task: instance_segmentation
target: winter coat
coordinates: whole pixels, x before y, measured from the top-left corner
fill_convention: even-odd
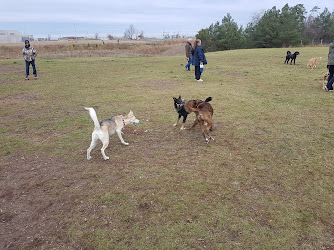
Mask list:
[[[186,56],[188,58],[192,56],[192,50],[193,50],[191,45],[188,41],[185,46]]]
[[[334,42],[332,42],[329,47],[328,61],[328,65],[334,65]]]
[[[25,60],[29,62],[33,61],[37,57],[37,53],[35,49],[31,46],[28,48],[24,47],[22,51],[23,56]]]
[[[196,47],[192,60],[192,64],[195,66],[200,66],[200,62],[203,62],[203,64],[207,64],[207,61],[203,50],[201,46],[196,46]]]

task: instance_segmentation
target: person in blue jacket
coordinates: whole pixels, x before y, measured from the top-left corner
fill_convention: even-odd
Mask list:
[[[200,64],[204,64],[203,65],[207,64],[207,61],[203,50],[201,46],[201,41],[200,39],[196,39],[196,40],[193,44],[194,50],[194,54],[192,59],[192,63],[195,67],[195,80],[198,81],[203,81],[201,78]]]

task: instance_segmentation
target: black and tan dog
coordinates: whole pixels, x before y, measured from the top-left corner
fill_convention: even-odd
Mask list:
[[[175,109],[178,114],[178,118],[174,126],[177,126],[182,115],[183,119],[183,122],[181,128],[181,130],[184,130],[186,128],[184,127],[188,114],[194,112],[192,108],[192,104],[191,104],[193,100],[189,100],[189,101],[182,99],[180,95],[178,98],[173,97]],[[209,102],[213,99],[210,97],[209,97],[204,101],[200,100],[196,100],[200,103],[203,102]]]
[[[177,121],[174,125],[175,126],[177,125],[182,115],[183,117],[183,122],[181,130],[185,129],[184,126],[188,114],[193,112],[197,115],[193,124],[189,129],[190,129],[199,124],[202,131],[202,134],[208,143],[210,139],[214,140],[209,133],[212,129],[212,124],[213,108],[209,102],[213,99],[209,97],[204,101],[196,99],[186,101],[182,99],[180,95],[178,99],[174,97],[174,106],[176,110],[179,115]]]

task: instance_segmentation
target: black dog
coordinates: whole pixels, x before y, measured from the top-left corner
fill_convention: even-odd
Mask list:
[[[188,101],[181,99],[181,95],[177,98],[173,97],[174,102],[174,106],[177,113],[178,113],[178,117],[177,122],[173,125],[176,126],[177,126],[181,116],[183,117],[183,121],[182,125],[181,130],[185,129],[184,127],[188,114],[194,111],[191,109],[195,107],[191,107],[191,101],[193,100]],[[198,101],[198,104],[205,102],[209,102],[213,99],[210,97],[209,97],[204,101],[200,100],[196,100]]]
[[[290,65],[292,65],[292,61],[294,61],[294,66],[295,64],[295,62],[297,55],[301,54],[297,51],[293,54],[292,55],[290,51],[287,51],[286,60],[285,58],[284,64],[288,64],[289,60],[291,59]]]

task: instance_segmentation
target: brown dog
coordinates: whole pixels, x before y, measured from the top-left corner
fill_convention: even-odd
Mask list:
[[[174,126],[177,126],[181,117],[183,117],[183,122],[181,128],[181,130],[184,130],[185,128],[184,126],[188,115],[193,112],[192,107],[191,101],[182,99],[180,95],[178,98],[173,97],[175,110],[178,114],[178,118]],[[209,102],[213,99],[211,97],[207,97],[204,102]],[[199,100],[195,100],[199,103],[198,104],[203,102],[204,101],[197,99]]]
[[[326,72],[323,77],[323,89],[325,89],[326,84],[327,86],[328,80],[329,74],[330,73]]]
[[[322,57],[318,57],[320,58],[311,58],[308,63],[307,66],[308,69],[313,69],[315,68],[318,61],[321,61]]]
[[[189,101],[185,104],[187,107],[185,106],[185,109],[196,113],[196,118],[193,124],[189,129],[190,129],[199,124],[200,127],[202,131],[202,134],[206,141],[207,144],[211,138],[212,141],[213,140],[215,139],[208,133],[212,130],[213,121],[212,120],[213,113],[213,109],[210,103],[197,100],[194,99]]]

